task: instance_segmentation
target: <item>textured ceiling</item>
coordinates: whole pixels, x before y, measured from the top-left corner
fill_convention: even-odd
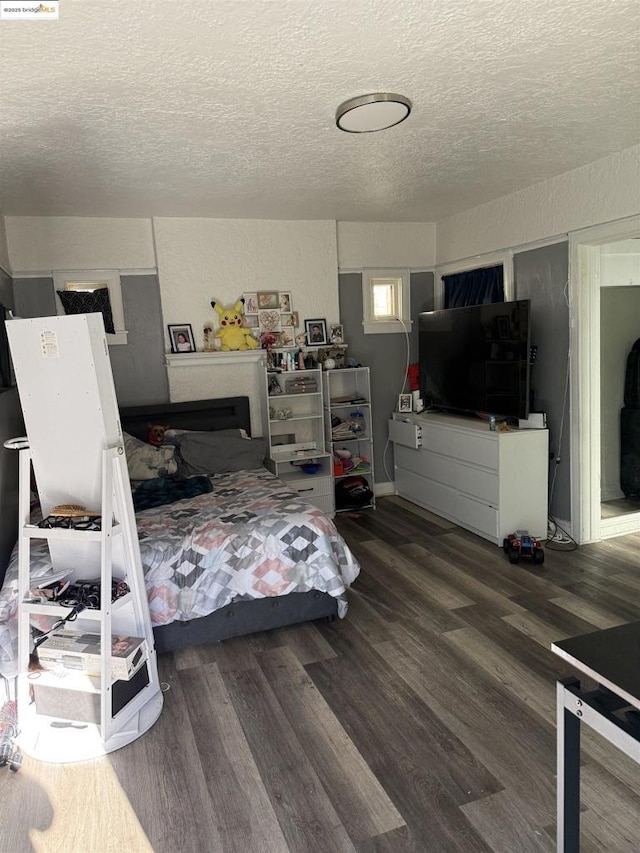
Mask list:
[[[639,0],[278,0],[193,0],[179,3],[150,0],[61,0],[59,22],[0,21],[0,213],[7,215],[180,216],[381,221],[432,221],[478,205],[640,142]],[[414,102],[410,120],[383,133],[348,135],[335,129],[334,114],[339,102],[356,95],[379,90],[401,92]]]

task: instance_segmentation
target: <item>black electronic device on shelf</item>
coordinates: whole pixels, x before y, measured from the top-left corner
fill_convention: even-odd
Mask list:
[[[421,396],[427,406],[447,411],[490,413],[499,416],[524,419],[528,417],[531,360],[530,337],[530,299],[478,305],[420,313],[419,318],[419,352]]]

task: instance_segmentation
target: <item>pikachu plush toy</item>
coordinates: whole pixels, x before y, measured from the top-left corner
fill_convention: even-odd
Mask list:
[[[220,328],[215,335],[221,340],[221,351],[249,350],[260,347],[258,341],[253,338],[249,329],[243,326],[243,317],[244,299],[239,299],[232,308],[225,308],[212,299],[211,304],[219,316]]]

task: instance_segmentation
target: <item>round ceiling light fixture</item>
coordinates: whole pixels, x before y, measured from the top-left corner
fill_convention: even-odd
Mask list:
[[[405,120],[410,114],[412,107],[411,101],[402,95],[391,93],[373,93],[355,97],[343,102],[336,111],[336,124],[338,128],[346,132],[355,133],[365,133],[374,132],[389,128]]]

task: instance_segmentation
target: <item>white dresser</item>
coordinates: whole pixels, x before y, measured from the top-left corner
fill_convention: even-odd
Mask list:
[[[491,431],[487,422],[477,419],[438,413],[424,413],[407,415],[395,414],[390,422],[390,438],[394,446],[395,489],[397,494],[499,545],[507,535],[518,529],[526,529],[536,537],[546,538],[548,511],[548,431],[544,429],[514,430],[510,432]]]

